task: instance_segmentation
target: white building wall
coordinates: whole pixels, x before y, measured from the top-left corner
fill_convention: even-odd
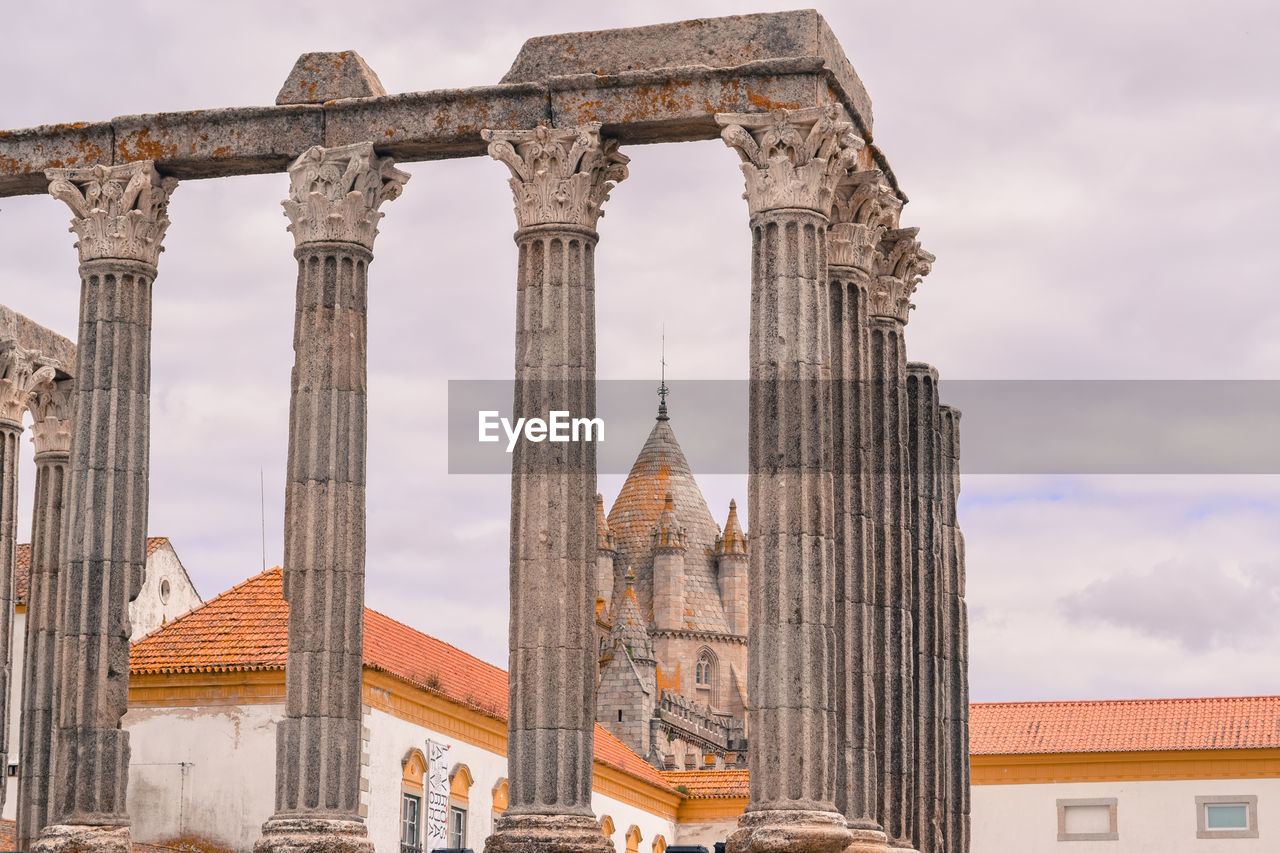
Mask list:
[[[1016,785],[979,785],[972,788],[972,853],[1138,853],[1256,853],[1280,851],[1280,778],[1233,780],[1145,781]],[[1196,797],[1213,795],[1256,795],[1258,799],[1258,839],[1197,839]],[[1116,798],[1118,841],[1057,841],[1057,799]]]
[[[203,603],[170,543],[164,543],[147,557],[142,587],[137,598],[128,606],[132,628],[130,642],[135,642],[146,634]],[[161,594],[166,581],[169,587],[167,596]]]
[[[2,816],[4,820],[14,820],[16,816],[17,782],[16,776],[10,775],[10,768],[18,765],[20,744],[20,727],[22,696],[22,681],[24,672],[25,650],[25,612],[14,612],[12,624],[11,649],[11,671],[8,692],[8,718],[7,722],[8,740],[7,766],[3,768],[5,789],[5,798]]]
[[[676,840],[668,843],[684,846],[703,846],[709,851],[713,851],[715,842],[726,842],[730,834],[737,830],[738,826],[737,817],[713,821],[681,823],[676,830]]]
[[[159,842],[190,834],[239,851],[249,851],[259,836],[261,826],[274,810],[275,740],[276,722],[284,716],[284,703],[190,707],[130,708],[123,721],[130,734],[131,758],[127,802],[135,842]]]
[[[505,756],[401,719],[380,710],[373,710],[365,717],[370,733],[369,751],[370,755],[367,823],[371,840],[378,851],[397,851],[399,846],[402,761],[410,749],[415,747],[425,753],[428,739],[449,745],[448,762],[450,769],[460,763],[468,765],[474,779],[469,795],[466,845],[476,851],[483,850],[485,839],[493,830],[493,787],[508,774]],[[606,814],[611,816],[616,828],[613,840],[619,853],[626,849],[625,832],[634,824],[641,830],[640,853],[649,853],[654,837],[661,833],[669,845],[674,843],[674,822],[597,793],[593,794],[592,805],[597,819]]]

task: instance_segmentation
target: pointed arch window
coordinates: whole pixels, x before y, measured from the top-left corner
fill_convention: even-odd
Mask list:
[[[714,655],[708,650],[704,649],[700,653],[696,663],[695,672],[695,684],[701,688],[709,688],[714,684],[715,664]]]

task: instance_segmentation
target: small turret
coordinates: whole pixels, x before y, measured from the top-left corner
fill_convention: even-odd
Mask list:
[[[599,492],[596,496],[597,550],[597,563],[595,576],[597,595],[597,612],[602,611],[612,600],[615,574],[616,539],[608,524],[605,513],[603,497]]]
[[[716,541],[716,555],[719,587],[722,603],[733,634],[740,636],[747,636],[748,583],[747,579],[748,563],[748,541],[742,530],[737,516],[736,501],[731,500],[723,533]]]
[[[664,507],[653,534],[654,557],[653,576],[653,611],[655,628],[659,630],[676,630],[684,627],[685,545],[685,530],[678,525],[672,494],[668,492],[665,498]]]

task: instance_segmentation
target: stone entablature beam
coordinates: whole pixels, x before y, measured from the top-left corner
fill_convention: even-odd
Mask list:
[[[869,144],[871,124],[870,101],[830,30],[815,12],[793,12],[696,21],[702,35],[692,40],[687,22],[541,39],[547,45],[578,38],[586,51],[600,51],[607,61],[585,67],[538,54],[539,38],[527,43],[510,74],[498,85],[331,100],[324,103],[230,108],[124,116],[101,122],[76,122],[0,132],[0,197],[45,192],[45,169],[119,164],[152,159],[163,174],[187,180],[285,171],[295,157],[310,146],[334,147],[372,139],[379,154],[405,162],[485,155],[481,128],[513,130],[544,124],[560,127],[600,121],[608,136],[626,145],[711,139],[720,135],[715,113],[755,113],[827,105],[841,106]],[[881,168],[892,185],[894,180],[883,154],[870,143],[863,153],[864,168]],[[706,28],[720,28],[734,48],[707,53]]]

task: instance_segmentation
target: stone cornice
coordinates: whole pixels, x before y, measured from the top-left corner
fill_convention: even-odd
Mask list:
[[[41,456],[47,453],[69,454],[74,406],[74,384],[72,379],[57,379],[50,375],[45,375],[40,382],[35,384],[31,393],[28,406],[33,418],[32,437],[36,455]]]
[[[874,270],[876,248],[886,231],[896,227],[903,204],[885,180],[881,170],[867,170],[847,173],[838,183],[834,191],[832,207],[829,217],[831,223],[828,239],[828,263],[834,265],[854,267],[870,273]]]
[[[505,131],[485,129],[481,134],[487,142],[490,156],[506,165],[512,176],[509,181],[513,194],[518,225],[522,228],[545,225],[562,224],[594,230],[612,188],[627,177],[629,158],[619,152],[617,139],[601,139],[599,122],[592,122],[569,128],[553,128],[541,125],[529,130]]]
[[[864,143],[857,135],[851,122],[840,120],[841,109],[832,105],[795,110],[778,109],[766,114],[717,114],[715,118],[722,128],[721,136],[726,144],[738,152],[746,182],[745,197],[751,214],[780,209],[807,209],[827,216],[836,184],[855,163]]]
[[[73,214],[71,230],[78,238],[76,245],[81,263],[104,259],[128,260],[156,266],[168,225],[167,204],[177,184],[177,179],[161,177],[150,159],[116,166],[96,166],[75,169],[59,168],[46,170],[49,194],[70,206]]]
[[[399,197],[410,175],[394,167],[393,158],[377,156],[370,141],[330,148],[315,146],[308,149],[289,166],[290,198],[282,202],[297,246],[314,242],[340,242],[355,243],[371,251],[378,231],[377,224],[384,214],[378,210],[382,203]]]
[[[718,632],[681,629],[650,629],[649,634],[652,639],[657,637],[710,640],[716,640],[741,645],[746,645],[747,637]]]
[[[872,317],[885,317],[903,324],[907,322],[910,309],[914,307],[910,300],[924,276],[930,272],[935,257],[923,249],[916,239],[918,228],[888,230],[877,247],[875,269],[877,275],[870,291],[869,312]]]

